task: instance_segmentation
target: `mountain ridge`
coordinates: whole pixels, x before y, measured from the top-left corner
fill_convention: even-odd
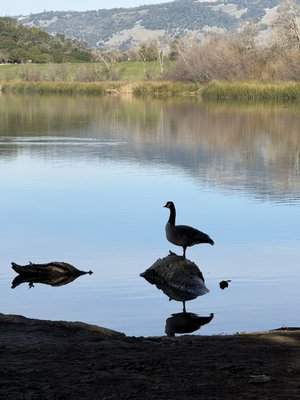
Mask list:
[[[108,47],[127,48],[149,40],[153,40],[164,36],[169,37],[183,36],[191,33],[200,37],[208,31],[228,31],[235,32],[245,24],[251,22],[258,24],[261,31],[266,30],[276,15],[280,0],[255,0],[251,2],[244,0],[176,0],[165,3],[128,8],[120,8],[80,11],[47,11],[37,14],[31,14],[27,16],[16,16],[17,21],[23,24],[41,28],[50,34],[62,34],[67,37],[83,41],[91,48],[103,48]],[[300,0],[295,0],[296,4],[300,4]]]

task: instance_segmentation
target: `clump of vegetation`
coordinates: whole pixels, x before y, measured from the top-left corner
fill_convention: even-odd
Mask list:
[[[233,101],[277,101],[281,102],[294,101],[300,101],[300,83],[291,81],[287,82],[264,82],[252,81],[244,82],[212,81],[203,87],[202,94],[203,100],[222,101],[226,100]]]
[[[57,35],[53,36],[48,34],[41,29],[37,28],[24,26],[18,23],[13,19],[8,17],[0,18],[0,63],[47,63],[52,62],[56,63],[69,62],[88,62],[93,60],[93,55],[85,44],[73,39],[67,39],[62,35]]]
[[[165,81],[151,81],[147,82],[145,81],[136,83],[133,89],[133,94],[137,96],[165,96],[188,95],[194,95],[198,94],[200,89],[198,84],[192,83],[175,82]]]

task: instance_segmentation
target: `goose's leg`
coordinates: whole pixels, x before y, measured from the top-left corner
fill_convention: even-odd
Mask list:
[[[186,251],[186,247],[183,247],[183,258],[186,258],[186,254],[185,256]]]
[[[185,313],[186,312],[185,301],[183,301],[183,312]]]

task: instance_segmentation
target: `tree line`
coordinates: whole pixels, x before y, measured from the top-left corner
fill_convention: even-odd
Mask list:
[[[0,63],[42,63],[83,62],[88,62],[94,60],[91,52],[85,44],[73,39],[68,39],[59,34],[54,36],[50,35],[39,28],[23,26],[13,19],[8,17],[4,17],[0,19]]]

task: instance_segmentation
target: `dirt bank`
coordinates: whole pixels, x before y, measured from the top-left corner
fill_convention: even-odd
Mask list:
[[[99,400],[116,399],[202,399],[261,399],[300,399],[300,329],[277,330],[266,332],[232,335],[204,336],[190,335],[172,338],[163,337],[147,338],[128,337],[123,334],[99,327],[78,323],[44,321],[0,314],[0,399],[13,400],[24,399],[69,399],[76,400],[95,399]]]

